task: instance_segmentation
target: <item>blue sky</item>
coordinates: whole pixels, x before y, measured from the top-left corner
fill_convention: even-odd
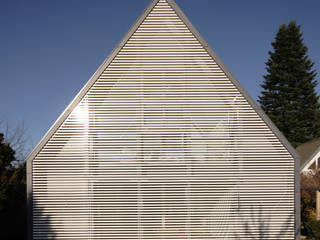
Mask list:
[[[150,0],[92,0],[88,1],[76,0],[32,0],[28,1],[20,0],[1,0],[0,5],[0,29],[1,33],[0,44],[0,77],[1,83],[0,120],[7,121],[12,126],[23,122],[27,130],[26,136],[31,147],[36,145],[62,112],[125,34],[147,5]],[[320,75],[320,17],[319,13],[320,1],[316,0],[303,1],[289,0],[271,0],[267,1],[241,0],[226,0],[222,1],[206,0],[175,0],[179,6],[229,69],[255,100],[261,91],[260,85],[265,73],[265,65],[271,45],[280,24],[288,22],[294,19],[301,25],[305,42],[309,49],[309,56],[315,63],[315,69]],[[320,87],[316,87],[319,94]]]

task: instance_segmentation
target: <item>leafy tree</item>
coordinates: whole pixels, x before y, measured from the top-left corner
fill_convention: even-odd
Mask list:
[[[307,188],[320,188],[320,169],[314,173],[306,174],[301,174],[301,188],[302,186],[301,195],[301,216],[302,234],[306,236],[306,239],[320,239],[320,221],[316,221],[316,190]]]
[[[264,77],[264,81],[261,85],[263,89],[258,101],[260,102],[262,108],[279,129],[295,147],[316,137],[320,137],[320,121],[319,98],[315,90],[317,83],[316,76],[316,72],[312,70],[314,63],[310,61],[307,52],[307,48],[304,44],[300,28],[295,21],[291,21],[288,25],[283,24],[280,26],[274,42],[272,44],[274,51],[269,51],[269,58],[266,64],[267,73]]]
[[[0,211],[1,239],[26,239],[26,191],[25,168],[25,164],[18,168],[14,167],[12,164],[15,160],[15,151],[11,147],[9,143],[5,142],[4,136],[0,132],[0,202]]]

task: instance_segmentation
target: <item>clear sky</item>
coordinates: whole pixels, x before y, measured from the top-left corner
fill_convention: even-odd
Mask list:
[[[1,0],[0,5],[0,77],[1,83],[0,120],[6,121],[13,126],[23,121],[27,130],[26,135],[31,146],[35,146],[104,60],[121,39],[148,4],[148,0],[31,0]],[[305,42],[309,49],[309,56],[315,63],[315,70],[320,74],[320,0],[270,0],[266,1],[248,0],[175,0],[178,5],[229,69],[254,99],[260,94],[266,62],[271,45],[280,24],[287,23],[294,18],[302,28]],[[316,89],[320,94],[320,86]]]

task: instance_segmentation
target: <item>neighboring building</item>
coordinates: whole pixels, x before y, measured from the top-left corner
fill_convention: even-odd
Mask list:
[[[154,0],[114,50],[58,119],[27,159],[28,169],[28,197],[30,205],[30,237],[38,239],[198,239],[299,239],[300,222],[299,193],[299,158],[295,151],[234,77],[172,0]]]
[[[300,169],[301,173],[312,173],[316,170],[320,168],[320,139],[315,139],[313,140],[308,142],[300,145],[296,149],[299,154],[301,158]]]

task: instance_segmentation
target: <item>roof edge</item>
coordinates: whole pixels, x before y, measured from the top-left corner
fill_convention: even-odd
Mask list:
[[[295,160],[295,206],[295,227],[297,234],[295,239],[299,239],[300,215],[299,199],[300,187],[299,176],[300,178],[300,156],[271,120],[263,111],[247,92],[241,85],[240,83],[228,69],[209,45],[173,0],[167,0],[168,3],[199,41],[210,55],[216,62],[239,91],[245,98],[251,106],[269,127]],[[143,21],[159,0],[152,0],[121,40],[88,81],[62,113],[47,132],[37,145],[31,152],[26,159],[27,165],[27,188],[28,208],[31,209],[32,201],[31,203],[32,189],[32,161],[48,141],[85,95],[87,92],[100,76],[106,67],[107,67]]]
[[[54,123],[37,145],[31,152],[26,159],[27,162],[34,158],[63,122],[69,115],[81,100],[103,72],[108,66],[121,49],[129,39],[143,21],[159,0],[152,0],[128,31],[112,51],[103,62],[81,90],[78,93],[71,102],[61,114]]]
[[[183,21],[189,29],[196,37],[206,50],[209,54],[216,62],[231,81],[244,96],[245,98],[251,106],[258,114],[262,119],[270,128],[293,157],[300,160],[300,156],[295,149],[284,136],[281,132],[266,114],[244,88],[227,67],[213,50],[207,42],[193,25],[190,21],[175,2],[174,0],[167,0],[170,6],[174,9],[177,14]]]
[[[307,169],[303,169],[310,166],[311,164],[312,166],[312,160],[314,160],[314,159],[318,154],[320,151],[320,145],[312,154],[304,163],[304,164],[300,166],[300,171],[302,172],[306,170]]]
[[[111,62],[131,36],[143,21],[159,0],[152,0],[121,40],[88,81],[62,113],[40,141],[25,160],[28,162],[35,157],[58,128],[69,115],[76,106],[99,77],[105,69]],[[174,0],[167,0],[168,3],[182,20],[203,46],[210,55],[222,69],[232,82],[244,96],[253,109],[255,110],[262,119],[270,128],[289,152],[295,159],[299,159],[299,163],[295,166],[300,170],[300,157],[296,150],[292,146],[275,125],[248,93],[241,85],[228,68],[224,64],[202,36],[193,25],[177,5]]]

